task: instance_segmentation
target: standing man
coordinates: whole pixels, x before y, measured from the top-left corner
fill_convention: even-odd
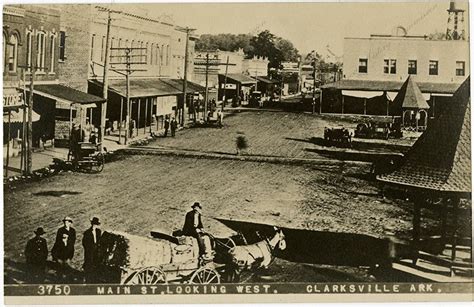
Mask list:
[[[62,221],[64,225],[58,229],[56,236],[55,242],[51,251],[52,257],[54,262],[58,263],[58,276],[64,280],[70,268],[70,261],[72,260],[74,253],[74,247],[76,240],[76,231],[72,226],[73,222],[70,217],[66,216]]]
[[[48,255],[48,250],[46,241],[42,236],[45,232],[42,227],[38,227],[34,232],[36,236],[28,241],[25,249],[25,253],[26,261],[28,269],[28,277],[32,283],[40,283],[44,282],[46,267],[46,263]]]
[[[169,129],[170,127],[170,122],[168,116],[165,117],[164,127],[165,131],[164,132],[164,137],[166,137]]]
[[[177,122],[175,118],[173,116],[173,118],[170,124],[171,126],[171,136],[174,137],[175,135],[175,134],[177,127]]]
[[[98,243],[102,233],[99,227],[101,223],[97,217],[93,217],[91,220],[91,227],[85,231],[83,237],[82,244],[84,248],[84,265],[83,265],[85,276],[85,283],[94,283],[98,281],[96,271],[98,264]]]

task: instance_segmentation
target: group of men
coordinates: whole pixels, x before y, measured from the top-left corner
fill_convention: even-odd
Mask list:
[[[51,253],[52,259],[56,266],[58,278],[64,281],[72,272],[70,263],[73,258],[75,250],[76,232],[72,226],[73,221],[70,217],[66,216],[62,221],[64,225],[57,230],[55,241]],[[42,237],[46,233],[42,227],[38,227],[34,232],[36,236],[28,241],[25,250],[25,254],[29,278],[32,283],[40,283],[44,281],[47,270],[47,261],[49,253],[46,239]],[[93,283],[97,281],[96,269],[98,264],[98,243],[102,234],[99,218],[93,217],[90,221],[91,227],[86,230],[83,235],[82,243],[84,250],[84,262],[83,266],[85,282],[89,283]]]
[[[166,117],[164,123],[164,130],[165,128],[164,135],[162,136],[166,137],[168,133],[168,130],[171,130],[171,136],[174,137],[178,126],[178,124],[175,118],[173,117],[170,122],[168,115]]]

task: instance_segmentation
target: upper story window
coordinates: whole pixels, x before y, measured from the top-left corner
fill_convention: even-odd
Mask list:
[[[45,63],[46,43],[46,34],[43,32],[41,32],[37,34],[37,62],[36,60],[37,69],[41,72],[43,72],[45,68]]]
[[[384,73],[387,74],[396,74],[396,59],[384,59]]]
[[[33,35],[31,31],[28,31],[26,35],[26,71],[29,72],[31,71],[32,65],[32,49],[33,51],[32,44],[32,37]]]
[[[18,56],[18,42],[19,40],[17,35],[16,34],[12,34],[9,39],[7,49],[7,53],[8,59],[7,57],[8,65],[8,71],[11,72],[16,72],[17,68]]]
[[[360,58],[359,61],[359,70],[358,68],[359,73],[367,73],[368,71],[368,59],[364,58]]]
[[[438,61],[434,60],[430,60],[429,63],[429,75],[438,75]]]
[[[463,61],[456,61],[456,76],[465,76],[465,62]]]
[[[170,47],[171,46],[167,45],[166,50],[166,65],[169,65],[170,61]]]
[[[161,44],[160,61],[160,65],[163,65],[164,61],[163,63],[163,53],[165,52],[164,47],[166,46],[162,45]]]
[[[95,34],[92,34],[91,41],[91,51],[90,60],[93,61],[94,61],[94,56],[95,40]]]
[[[66,57],[65,53],[66,41],[66,35],[65,31],[60,31],[59,36],[59,60],[61,61],[65,61]]]
[[[50,73],[54,73],[55,65],[55,58],[56,52],[55,54],[56,42],[56,34],[52,34],[50,37]]]
[[[408,63],[408,74],[415,75],[417,74],[417,61],[415,60],[409,60]]]

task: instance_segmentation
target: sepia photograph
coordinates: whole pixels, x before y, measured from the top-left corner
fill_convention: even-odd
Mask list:
[[[77,303],[126,303],[131,298],[150,303],[246,302],[401,301],[472,301],[474,285],[472,246],[470,64],[469,2],[454,1],[311,2],[73,3],[3,3],[3,273],[6,304]]]

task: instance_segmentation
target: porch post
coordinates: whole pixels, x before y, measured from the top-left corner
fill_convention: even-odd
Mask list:
[[[146,134],[147,119],[148,115],[148,98],[145,98],[145,107],[144,122],[144,134]]]
[[[453,264],[456,258],[456,251],[458,235],[457,230],[458,232],[458,223],[459,207],[460,197],[456,196],[452,198],[453,210],[453,235],[452,244],[451,259],[450,268],[451,276],[453,276],[454,275]]]
[[[7,179],[8,175],[9,159],[10,150],[11,128],[11,110],[9,110],[8,113],[8,129],[7,148],[6,165],[6,169],[5,167],[6,172],[5,176]]]
[[[420,236],[421,213],[421,210],[423,201],[422,197],[418,196],[416,196],[414,200],[414,209],[413,228],[412,249],[412,260],[414,265],[416,265],[417,260],[418,256],[418,252]]]
[[[364,98],[364,115],[366,115],[367,114],[366,109],[366,104],[367,100],[368,99]]]
[[[322,108],[323,96],[323,92],[321,88],[320,95],[320,101],[319,110],[319,114],[322,114]]]
[[[140,110],[141,104],[141,98],[138,98],[138,103],[137,116],[136,133],[136,134],[138,138],[139,124],[140,118],[140,114],[141,108]]]
[[[341,114],[344,114],[344,96],[341,91],[341,95],[342,99],[341,98],[342,102],[342,105]]]
[[[123,110],[123,106],[124,100],[122,96],[120,99],[121,106],[120,104],[120,112],[119,125],[118,129],[119,127],[119,144],[121,144],[122,128],[122,124]]]

